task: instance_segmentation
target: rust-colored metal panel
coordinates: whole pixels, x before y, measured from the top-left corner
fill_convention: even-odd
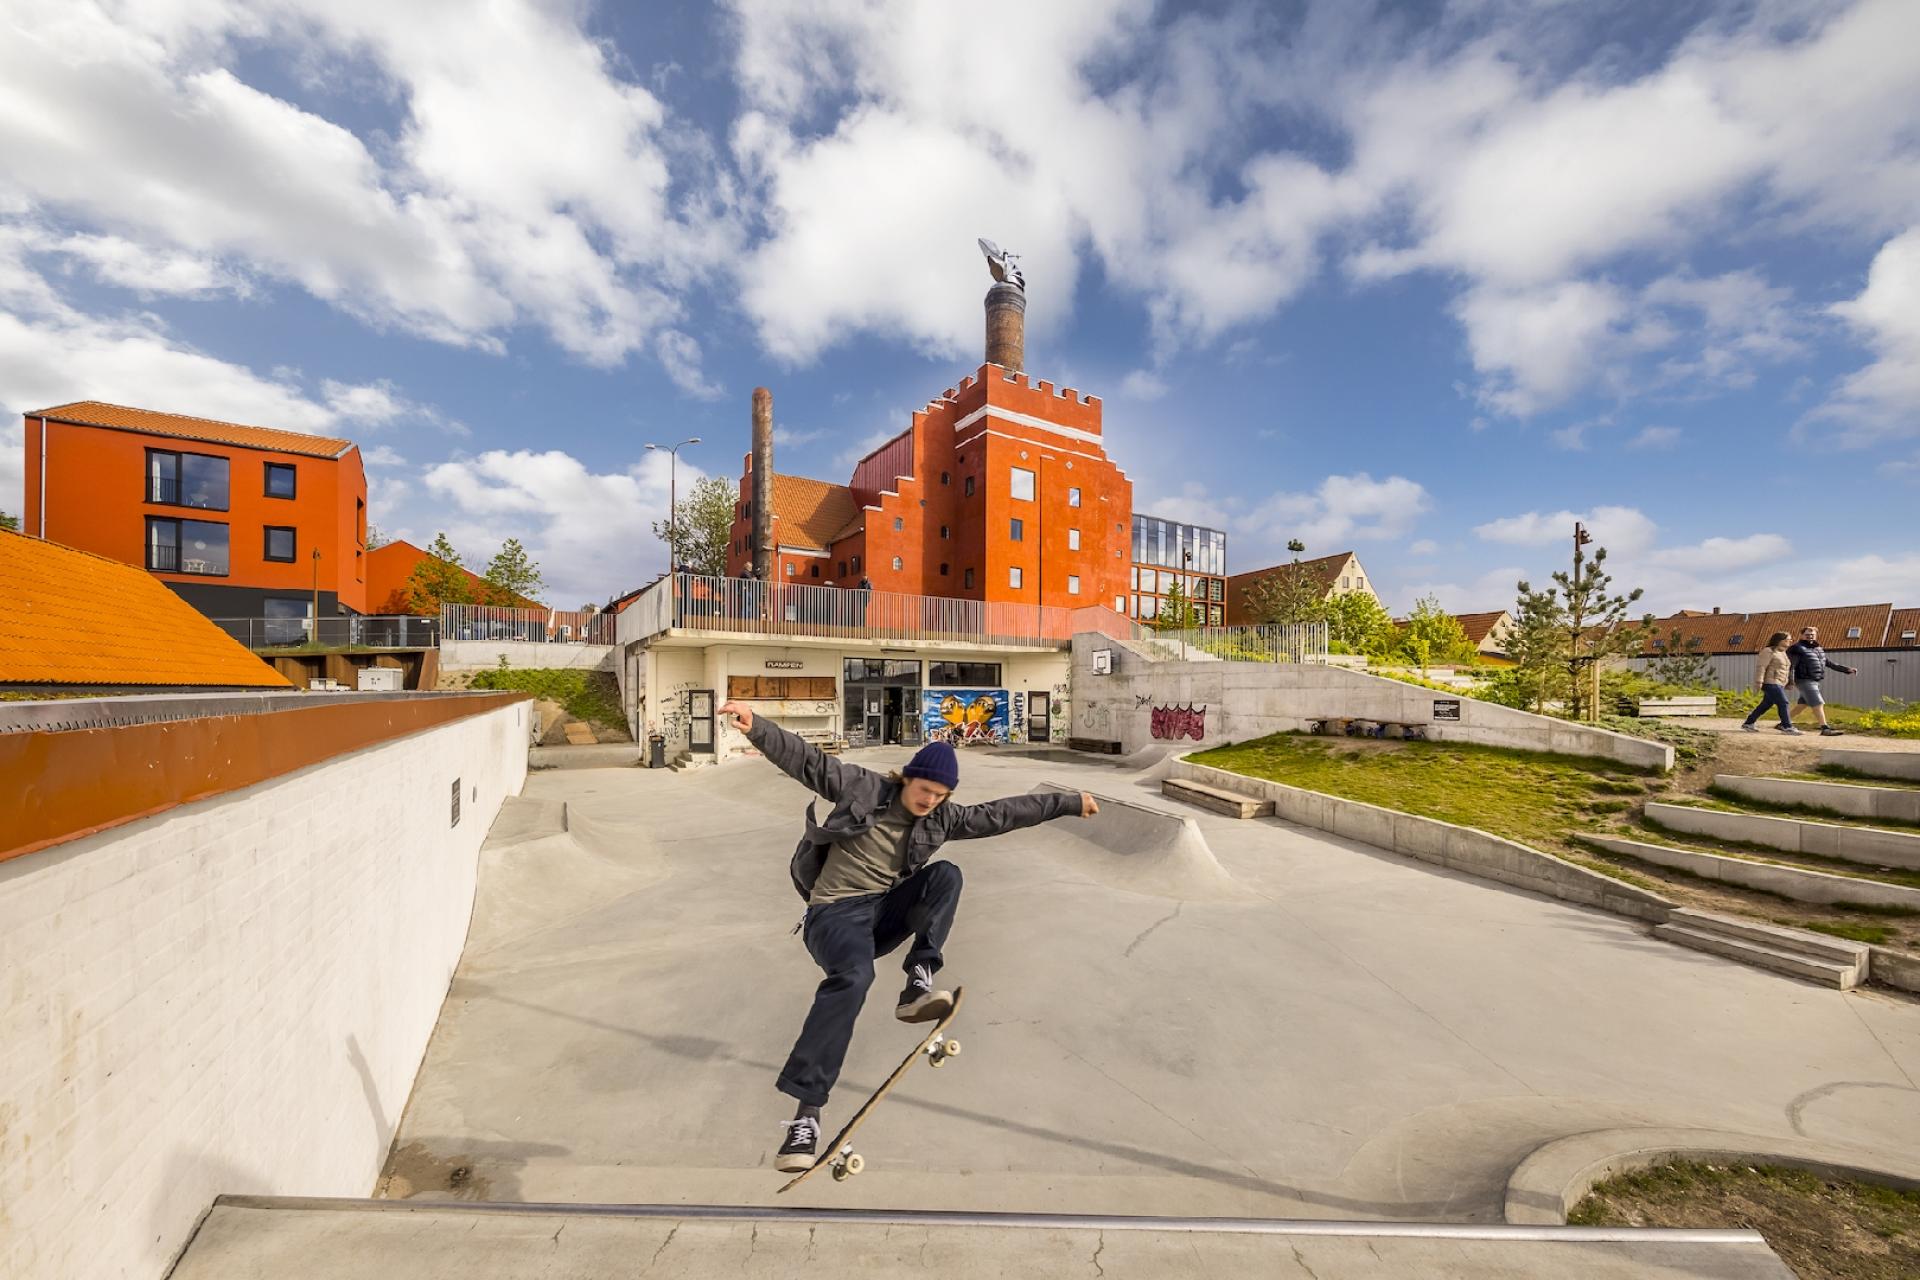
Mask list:
[[[529,694],[502,692],[426,698],[333,702],[316,697],[315,705],[282,711],[67,731],[0,734],[0,857],[2,861],[269,779],[345,754],[526,700]]]
[[[727,692],[729,699],[750,699],[756,697],[756,678],[752,676],[738,675],[729,675]]]

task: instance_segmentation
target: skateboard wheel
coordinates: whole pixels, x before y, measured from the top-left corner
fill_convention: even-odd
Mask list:
[[[930,1057],[930,1066],[937,1069],[945,1065],[946,1061],[945,1055],[935,1054]]]
[[[831,1175],[835,1181],[844,1181],[851,1175],[848,1166],[844,1163],[836,1163],[832,1166]]]
[[[848,1156],[843,1165],[846,1176],[856,1176],[864,1170],[864,1157],[857,1153]]]
[[[943,1056],[947,1057],[951,1057],[959,1055],[961,1051],[961,1047],[960,1042],[951,1039],[945,1042],[943,1049]]]

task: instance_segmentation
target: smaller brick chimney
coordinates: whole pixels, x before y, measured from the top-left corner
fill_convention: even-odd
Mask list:
[[[986,325],[986,362],[1013,371],[1024,371],[1024,313],[1026,302],[1024,290],[1010,283],[995,283],[988,292],[985,301]]]
[[[771,524],[771,495],[773,472],[773,436],[771,394],[766,387],[756,387],[752,394],[752,481],[751,562],[756,577],[763,581],[770,580],[774,562]]]

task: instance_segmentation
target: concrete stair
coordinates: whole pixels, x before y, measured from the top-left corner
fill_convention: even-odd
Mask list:
[[[1898,831],[1889,829],[1826,823],[1802,818],[1761,814],[1651,801],[1644,806],[1644,818],[1653,825],[1673,831],[1850,861],[1872,866],[1920,869],[1920,831]]]
[[[1861,819],[1920,823],[1920,789],[1851,784],[1847,783],[1723,774],[1714,776],[1714,789],[1765,805],[1803,806]]]
[[[1820,760],[1822,765],[1844,768],[1863,775],[1901,781],[1920,782],[1920,750],[1883,750],[1830,748],[1822,750]]]
[[[1273,801],[1259,798],[1190,780],[1168,778],[1162,782],[1162,792],[1166,797],[1201,807],[1236,818],[1243,819],[1272,816],[1275,809]]]
[[[1870,952],[1866,944],[1686,908],[1675,910],[1665,923],[1655,927],[1654,933],[1668,941],[1832,988],[1848,990],[1866,981]]]
[[[684,749],[669,762],[669,770],[676,772],[686,772],[717,766],[717,757],[712,753],[704,752],[696,753]]]

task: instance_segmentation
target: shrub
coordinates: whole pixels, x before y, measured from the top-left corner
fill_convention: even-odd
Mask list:
[[[1911,702],[1887,696],[1883,700],[1883,709],[1865,711],[1860,717],[1859,723],[1866,728],[1888,733],[1894,737],[1920,739],[1920,703]]]

